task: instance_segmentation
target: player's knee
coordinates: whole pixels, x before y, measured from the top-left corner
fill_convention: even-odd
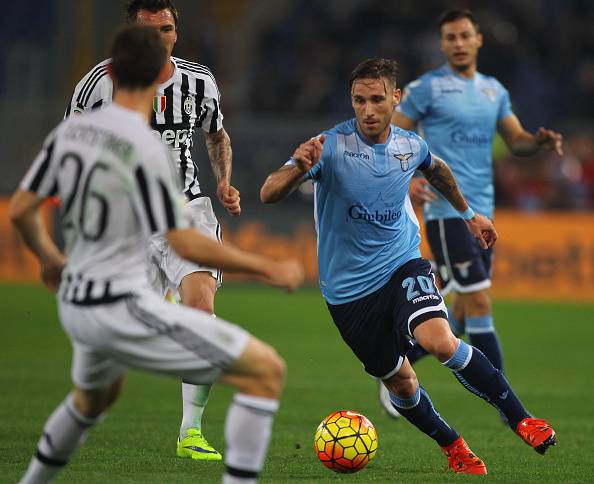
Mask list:
[[[214,314],[214,295],[208,292],[201,291],[195,290],[197,291],[186,291],[181,293],[181,297],[183,305],[191,308],[198,309],[205,312],[209,314]]]
[[[428,352],[434,356],[441,362],[446,361],[454,355],[458,346],[458,338],[454,336],[451,332],[446,333],[441,333],[436,335],[428,341],[424,342],[423,346]]]
[[[258,366],[260,369],[257,376],[258,380],[258,385],[262,391],[272,398],[278,398],[284,385],[286,370],[286,365],[284,359],[278,354],[274,348],[269,347],[267,352],[262,355],[262,359]]]
[[[190,293],[186,294],[182,297],[182,303],[186,306],[203,311],[209,314],[214,314],[214,301],[212,297],[206,296],[202,294]]]
[[[245,351],[233,366],[222,377],[222,381],[233,386],[243,393],[250,395],[276,399],[280,396],[284,383],[286,368],[284,360],[280,357],[274,348],[258,339],[251,337]]]
[[[181,297],[182,303],[186,306],[201,310],[210,314],[214,314],[214,300],[216,289],[216,281],[212,276],[210,272],[195,272],[185,276],[182,280],[178,289]]]
[[[123,386],[124,378],[122,376],[107,388],[96,390],[84,390],[77,387],[73,393],[74,403],[78,411],[85,417],[94,419],[107,411],[117,399]]]
[[[486,291],[478,291],[467,295],[467,301],[468,307],[465,312],[467,316],[479,316],[491,314],[491,310],[492,310],[490,297]]]

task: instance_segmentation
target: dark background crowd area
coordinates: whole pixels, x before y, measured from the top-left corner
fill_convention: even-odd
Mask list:
[[[367,57],[379,56],[394,58],[400,62],[402,85],[445,62],[439,50],[437,19],[442,10],[455,6],[467,6],[476,13],[485,40],[479,56],[479,71],[497,77],[510,92],[515,112],[530,132],[542,125],[564,133],[565,156],[544,154],[528,159],[511,157],[499,140],[494,145],[496,190],[499,205],[533,211],[551,209],[592,210],[594,199],[594,0],[501,0],[465,1],[287,0],[177,0],[180,17],[179,41],[174,54],[209,66],[215,74],[221,91],[225,125],[233,140],[235,165],[234,178],[246,203],[257,203],[257,188],[268,172],[282,164],[301,140],[352,115],[347,79],[354,66]],[[0,24],[0,40],[3,46],[0,61],[0,102],[3,109],[0,126],[3,131],[1,167],[10,167],[10,175],[0,182],[0,192],[11,193],[45,134],[60,118],[76,81],[106,55],[109,40],[123,18],[123,1],[26,0],[4,4]],[[195,144],[202,170],[209,170],[201,140]],[[204,175],[206,186],[212,177]]]

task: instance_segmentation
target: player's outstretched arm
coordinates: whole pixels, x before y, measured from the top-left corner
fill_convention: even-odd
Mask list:
[[[193,229],[175,229],[167,232],[166,237],[172,247],[181,257],[199,264],[219,268],[226,271],[244,273],[254,276],[273,286],[285,288],[289,291],[294,291],[302,284],[304,277],[304,270],[301,264],[293,259],[276,261],[267,257],[243,251],[227,244],[221,244],[205,236]]]
[[[29,191],[18,189],[12,197],[10,202],[9,215],[11,221],[22,237],[25,243],[34,254],[40,262],[42,278],[47,287],[53,291],[57,290],[60,280],[61,273],[66,263],[66,257],[60,251],[51,238],[39,215],[39,209],[44,199]]]
[[[486,217],[482,215],[474,213],[467,203],[458,186],[452,171],[444,161],[432,154],[432,163],[427,169],[422,170],[428,182],[446,198],[456,210],[458,210],[465,220],[470,231],[476,238],[483,249],[491,248],[497,239],[497,233],[491,221]]]
[[[206,146],[213,171],[217,180],[217,196],[220,202],[229,214],[233,216],[241,215],[240,192],[230,184],[232,168],[232,151],[230,138],[224,128],[222,128],[214,133],[208,133],[205,135],[206,139]]]
[[[498,123],[498,131],[513,154],[517,156],[531,156],[542,150],[555,151],[559,156],[563,156],[562,135],[552,130],[541,127],[533,134],[526,131],[522,126],[518,118],[514,114],[501,119]]]
[[[305,181],[305,174],[310,171],[313,166],[319,162],[323,149],[323,144],[325,140],[325,135],[315,138],[313,138],[302,144],[296,149],[291,158],[294,162],[294,165],[286,165],[282,167],[268,176],[260,190],[260,198],[263,203],[275,203],[286,197]]]

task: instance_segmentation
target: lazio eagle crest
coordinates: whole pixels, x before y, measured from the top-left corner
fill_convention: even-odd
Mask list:
[[[394,154],[393,156],[400,161],[401,169],[406,172],[409,168],[409,161],[413,154],[414,153],[410,152],[408,153],[404,153]]]

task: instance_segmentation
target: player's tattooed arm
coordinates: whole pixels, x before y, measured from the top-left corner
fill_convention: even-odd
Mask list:
[[[482,248],[485,249],[492,247],[498,237],[496,230],[491,220],[482,215],[472,211],[463,196],[458,186],[452,171],[444,161],[438,157],[432,155],[432,162],[429,168],[422,170],[426,178],[433,187],[440,192],[463,217],[471,234],[475,237]],[[467,211],[470,211],[470,215],[464,216]]]
[[[459,188],[455,178],[451,170],[444,160],[432,154],[432,162],[429,168],[422,170],[428,182],[448,200],[457,211],[464,211],[468,206]]]
[[[240,199],[240,195],[238,190],[230,184],[232,167],[232,151],[230,138],[223,127],[218,132],[206,134],[206,145],[212,168],[217,180],[217,196],[222,204],[230,215],[237,216],[241,214]]]

